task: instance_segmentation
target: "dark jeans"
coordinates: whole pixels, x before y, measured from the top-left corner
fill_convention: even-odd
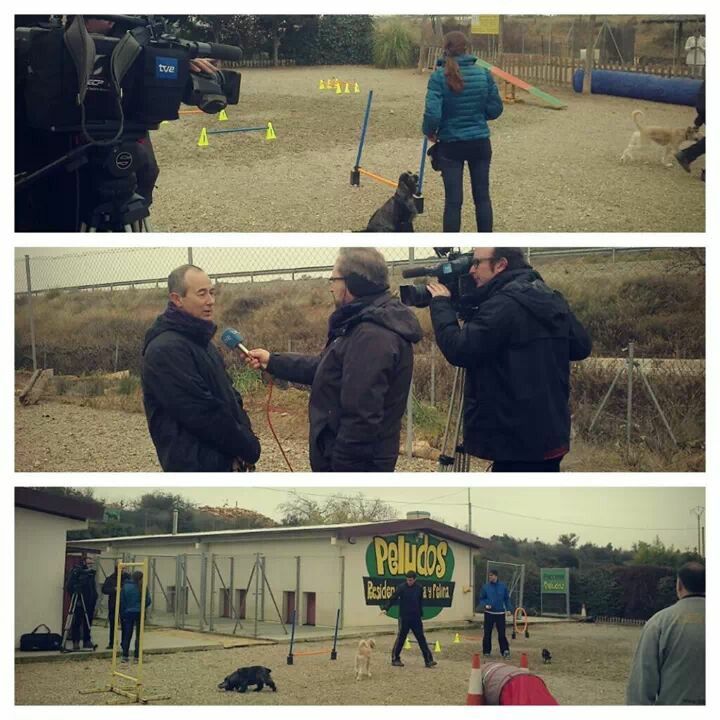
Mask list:
[[[135,632],[135,642],[134,657],[137,658],[139,654],[140,626],[140,612],[136,613],[128,613],[123,616],[121,622],[121,639],[122,655],[125,659],[129,657],[129,650],[133,632]]]
[[[560,472],[560,464],[563,458],[533,462],[509,461],[494,461],[492,465],[492,472]]]
[[[440,143],[439,160],[445,191],[445,202],[443,218],[443,232],[459,232],[461,225],[461,213],[463,201],[463,182],[464,164],[468,164],[478,232],[493,232],[493,214],[489,191],[489,173],[492,151],[489,138],[465,143]]]
[[[394,645],[392,651],[392,660],[400,659],[400,655],[409,632],[412,631],[418,643],[424,659],[426,663],[430,662],[434,659],[428,645],[424,633],[422,619],[418,618],[401,618],[399,622],[399,631]]]
[[[491,652],[492,646],[492,631],[494,626],[497,627],[498,641],[501,654],[509,650],[509,645],[505,633],[506,623],[504,614],[491,614],[485,611],[484,616],[484,631],[482,644],[483,654],[488,656]]]
[[[705,154],[705,136],[692,145],[681,151],[681,153],[687,161],[688,163],[692,163],[700,157]]]
[[[115,603],[108,602],[109,636],[108,644],[111,648],[114,644],[115,632]]]

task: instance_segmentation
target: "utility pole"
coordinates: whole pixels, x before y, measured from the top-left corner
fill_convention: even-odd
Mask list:
[[[696,506],[690,510],[691,514],[695,514],[697,519],[697,531],[698,535],[697,548],[697,553],[704,558],[705,556],[703,545],[703,529],[701,523],[702,518],[705,512],[705,508],[702,506]]]
[[[471,533],[472,531],[472,514],[471,493],[471,489],[469,488],[467,489],[468,505],[468,532]]]

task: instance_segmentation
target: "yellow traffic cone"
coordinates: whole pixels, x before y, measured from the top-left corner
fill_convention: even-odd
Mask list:
[[[434,652],[438,653],[441,652],[441,647],[439,641],[440,640],[437,640],[434,647]]]
[[[349,82],[346,82],[345,84],[345,88],[344,93],[346,94],[350,94]]]
[[[354,89],[354,93],[360,93],[360,87],[358,83],[356,82],[355,81]]]
[[[276,139],[276,135],[273,127],[271,122],[268,122],[267,127],[265,138],[267,140],[274,140]]]
[[[324,80],[320,80],[319,85],[319,90],[323,90],[325,89],[325,85],[323,81]]]
[[[218,118],[219,121],[228,121],[228,116],[225,109],[224,109],[220,111]]]
[[[342,89],[340,83],[338,82],[335,87],[336,87],[336,94],[342,94]]]
[[[203,127],[197,144],[199,148],[200,147],[207,147],[209,144],[208,138],[207,131],[205,127]]]
[[[454,638],[453,643],[456,644],[461,643],[461,641],[459,633],[456,633]]]
[[[406,638],[404,649],[411,649],[409,638]]]

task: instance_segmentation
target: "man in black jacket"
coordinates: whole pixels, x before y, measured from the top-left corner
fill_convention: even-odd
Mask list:
[[[143,354],[142,381],[145,411],[151,436],[164,472],[195,471],[218,472],[250,469],[260,457],[260,445],[243,406],[242,400],[226,371],[222,356],[211,340],[218,328],[213,321],[215,290],[207,274],[194,265],[183,265],[172,272],[168,279],[170,300],[164,313],[158,317],[146,334]]]
[[[433,658],[425,637],[422,622],[423,600],[423,588],[416,581],[416,574],[413,570],[406,573],[406,581],[398,586],[392,595],[382,607],[383,614],[397,602],[399,606],[399,631],[392,652],[392,666],[404,667],[400,657],[408,633],[412,630],[425,661],[425,666],[431,668],[438,664]]]
[[[705,137],[703,137],[690,146],[676,153],[675,157],[680,165],[686,172],[690,173],[690,164],[705,154]],[[696,99],[696,110],[697,114],[693,125],[698,129],[705,124],[705,81],[703,80]],[[703,169],[701,179],[705,180],[705,173]]]
[[[527,263],[520,248],[475,248],[470,274],[476,283],[473,299],[478,308],[461,328],[451,303],[449,289],[435,282],[427,287],[433,297],[430,306],[437,344],[446,359],[455,366],[466,368],[464,419],[464,448],[471,455],[493,461],[494,472],[559,472],[561,459],[569,452],[570,436],[569,388],[570,361],[585,359],[591,352],[591,340],[561,294],[549,288]]]
[[[113,572],[105,578],[101,588],[101,593],[108,596],[108,614],[107,612],[109,631],[109,639],[107,649],[112,649],[114,645],[115,631],[115,613],[117,598],[117,577],[118,567],[116,562]],[[123,571],[121,580],[124,582],[130,577],[128,571]]]
[[[311,386],[309,405],[311,469],[315,472],[335,471],[354,472],[393,472],[399,452],[401,421],[406,407],[413,367],[413,344],[421,340],[422,332],[414,313],[388,292],[388,269],[383,256],[374,248],[342,248],[329,279],[336,310],[330,317],[327,343],[322,353],[310,356],[288,353],[271,353],[263,349],[250,350],[250,367],[266,369],[273,375],[286,380]]]

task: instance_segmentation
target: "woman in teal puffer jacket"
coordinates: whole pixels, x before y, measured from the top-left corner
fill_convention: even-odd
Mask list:
[[[467,54],[468,40],[463,33],[456,31],[447,34],[444,41],[445,58],[438,61],[438,67],[429,78],[422,132],[433,142],[438,142],[438,159],[445,189],[445,205],[443,219],[443,232],[460,232],[463,197],[463,174],[465,161],[469,166],[478,232],[492,232],[493,214],[489,191],[489,169],[492,154],[488,121],[498,118],[503,110],[503,104],[492,76],[489,71],[477,65],[477,57]]]

